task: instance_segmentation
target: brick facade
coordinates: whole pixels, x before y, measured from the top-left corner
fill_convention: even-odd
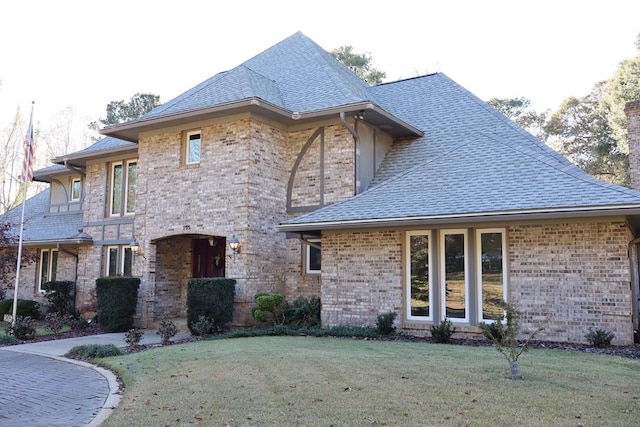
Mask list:
[[[630,265],[626,247],[633,237],[625,222],[582,221],[509,226],[507,232],[508,300],[522,312],[521,329],[523,334],[532,331],[551,313],[551,319],[539,339],[554,341],[585,342],[584,336],[590,328],[611,331],[616,335],[615,344],[629,344],[633,342],[630,281]],[[377,315],[389,311],[396,311],[399,319],[405,318],[403,259],[409,255],[403,252],[404,231],[387,231],[323,233],[323,261],[321,284],[323,326],[350,325],[375,325]],[[408,322],[400,320],[399,324],[410,334],[425,335],[431,323]],[[461,333],[480,334],[477,319],[468,324],[455,325]]]

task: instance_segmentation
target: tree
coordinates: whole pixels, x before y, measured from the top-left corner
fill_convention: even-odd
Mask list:
[[[636,41],[636,46],[639,54],[634,58],[622,61],[613,76],[607,81],[602,100],[603,108],[607,110],[608,114],[607,119],[620,150],[628,155],[628,146],[627,123],[624,108],[626,103],[640,98],[640,33]]]
[[[530,100],[524,97],[518,98],[492,98],[487,103],[502,113],[507,117],[535,136],[542,141],[547,142],[547,136],[544,127],[548,117],[549,111],[545,111],[541,113],[537,113],[530,105]]]
[[[347,67],[368,84],[371,85],[380,84],[386,76],[386,73],[372,67],[372,56],[368,53],[362,53],[360,54],[353,52],[353,47],[349,45],[344,45],[330,51],[330,54]]]
[[[106,108],[106,118],[99,120],[102,125],[107,126],[117,125],[128,121],[136,119],[160,105],[160,99],[159,95],[138,93],[133,95],[129,102],[122,101],[111,101]]]
[[[595,85],[591,93],[581,98],[570,97],[564,100],[561,106],[550,118],[544,129],[552,137],[557,138],[561,153],[589,174],[599,179],[612,183],[623,185],[629,185],[628,156],[620,148],[612,128],[609,124],[609,111],[601,102],[608,82],[604,81]]]
[[[22,165],[23,146],[22,142],[24,135],[21,130],[26,127],[24,124],[24,120],[18,107],[12,120],[6,127],[1,130],[0,153],[0,214],[1,214],[18,205],[21,202],[20,181],[19,177],[21,173]]]
[[[15,276],[15,268],[17,264],[17,257],[18,237],[11,233],[12,224],[3,221],[0,225],[0,299],[4,298],[4,289],[8,287],[10,279]],[[21,262],[21,267],[31,264],[37,260],[37,255],[34,251],[23,250]]]

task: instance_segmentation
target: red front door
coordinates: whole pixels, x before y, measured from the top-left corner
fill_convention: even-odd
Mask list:
[[[192,273],[194,278],[213,277],[225,277],[225,255],[226,239],[223,237],[218,237],[214,239],[193,239],[193,269]]]

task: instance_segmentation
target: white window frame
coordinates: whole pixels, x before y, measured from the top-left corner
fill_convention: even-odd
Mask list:
[[[133,164],[135,164],[136,170],[136,185],[137,183],[137,160],[130,160],[126,162],[124,170],[124,185],[122,190],[123,194],[123,198],[122,209],[125,215],[135,215],[135,191],[134,194],[134,208],[132,212],[128,210],[129,199],[128,194],[129,196],[129,186],[130,180],[129,167]]]
[[[503,293],[503,300],[508,301],[507,263],[506,242],[506,229],[502,228],[491,228],[489,229],[476,229],[475,241],[476,243],[476,263],[477,269],[476,273],[477,289],[477,314],[478,322],[493,323],[494,319],[483,319],[483,302],[482,265],[482,234],[499,233],[502,235],[502,271]]]
[[[195,131],[190,131],[186,133],[185,144],[185,164],[189,165],[194,164],[198,164],[201,162],[202,144],[202,132],[199,130]],[[193,135],[199,135],[199,139],[200,143],[198,150],[197,160],[191,160],[190,155],[191,151],[190,146],[191,148],[191,141],[190,137]]]
[[[56,279],[57,271],[57,262],[58,250],[53,248],[48,249],[41,249],[39,258],[38,281],[38,292],[43,293],[46,291],[41,287],[45,282],[42,281],[43,265],[43,253],[48,253],[48,259],[47,272],[48,282]],[[54,253],[56,258],[56,264],[55,269],[53,265]]]
[[[440,295],[440,314],[441,320],[447,319],[454,323],[469,323],[469,273],[469,242],[467,229],[442,229],[439,235],[439,261],[440,281],[439,285]],[[465,278],[464,282],[465,302],[465,318],[446,318],[446,273],[445,236],[450,234],[462,234],[464,237],[464,270]]]
[[[312,246],[304,242],[305,250],[305,273],[307,274],[316,275],[321,274],[322,268],[322,260],[320,263],[320,269],[316,270],[311,269],[310,260],[311,262],[311,250]],[[308,242],[313,243],[321,243],[321,239],[307,239]],[[320,257],[321,255],[321,248],[320,251]]]
[[[433,234],[431,230],[420,230],[418,231],[408,231],[406,234],[406,239],[405,243],[407,256],[405,258],[406,281],[405,286],[406,291],[405,294],[406,314],[407,320],[429,321],[433,321],[434,317],[434,297],[433,299],[434,281],[433,257],[434,245]],[[429,316],[415,316],[411,315],[411,237],[413,236],[427,236],[429,245],[428,252],[428,258],[429,270],[428,275],[429,297]]]
[[[116,217],[121,216],[122,210],[122,200],[123,202],[122,192],[120,195],[120,208],[116,213],[114,210],[114,193],[116,188],[123,190],[123,185],[125,173],[125,167],[122,161],[118,162],[111,163],[111,173],[110,182],[111,184],[109,202],[109,216]],[[120,183],[116,183],[115,178],[115,170],[119,165],[122,169],[122,175]]]
[[[80,201],[82,196],[82,180],[79,178],[74,178],[71,180],[70,195],[70,201]],[[79,185],[79,191],[76,198],[75,195],[75,191],[76,183],[80,184]]]
[[[125,276],[125,272],[124,270],[126,253],[128,249],[131,254],[132,261],[131,264],[133,270],[133,260],[134,254],[129,245],[109,245],[105,246],[106,252],[104,274],[107,277]],[[109,269],[111,262],[111,250],[116,248],[116,271],[114,275],[110,275]]]

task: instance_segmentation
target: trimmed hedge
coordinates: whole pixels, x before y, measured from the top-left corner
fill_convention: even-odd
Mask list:
[[[37,301],[31,300],[18,299],[17,310],[17,316],[30,317],[37,320],[41,318],[40,309],[40,305]],[[13,298],[0,301],[0,315],[8,314],[11,315],[13,314]]]
[[[195,278],[189,280],[188,284],[187,303],[187,323],[190,331],[194,336],[201,332],[192,327],[199,321],[200,315],[212,322],[212,328],[216,330],[223,330],[226,325],[232,320],[233,315],[236,280],[227,278]]]
[[[133,317],[136,312],[137,298],[140,279],[132,277],[103,277],[96,280],[97,312],[97,319],[100,325],[108,332],[125,332],[132,328],[134,323]]]

